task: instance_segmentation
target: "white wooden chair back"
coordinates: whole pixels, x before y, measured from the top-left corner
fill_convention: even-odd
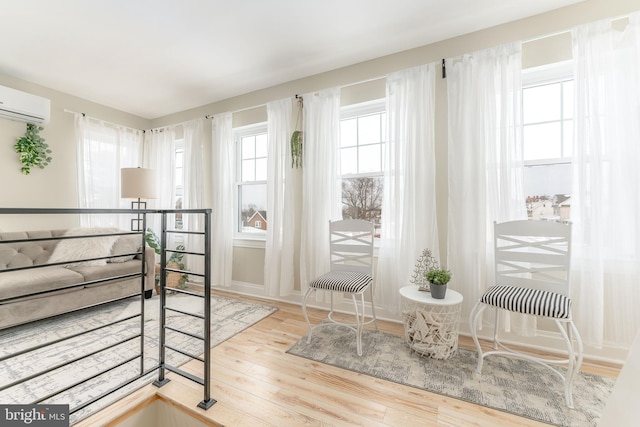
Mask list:
[[[331,271],[354,271],[373,275],[374,226],[372,222],[355,219],[346,219],[348,220],[330,221],[330,237]]]
[[[529,288],[556,293],[568,296],[569,290],[569,275],[571,252],[571,225],[557,222],[533,220],[519,220],[494,224],[495,264],[496,284]]]

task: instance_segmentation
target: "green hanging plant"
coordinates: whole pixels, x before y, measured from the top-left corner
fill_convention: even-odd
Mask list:
[[[303,100],[301,97],[297,97],[298,99],[298,109],[295,127],[296,130],[292,133],[290,145],[291,147],[292,167],[298,168],[302,166],[302,154],[303,132],[300,130],[298,130],[301,118],[303,104]]]
[[[48,144],[44,143],[45,139],[38,134],[43,128],[32,123],[27,123],[25,135],[17,138],[14,147],[15,151],[20,155],[19,159],[22,166],[21,170],[23,174],[28,175],[31,171],[31,167],[37,167],[42,169],[50,163],[53,159],[48,155],[52,152],[49,148]]]

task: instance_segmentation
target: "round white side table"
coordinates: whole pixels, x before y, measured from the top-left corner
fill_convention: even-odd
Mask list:
[[[405,339],[410,348],[422,355],[437,359],[447,359],[454,355],[458,347],[458,329],[463,295],[448,288],[444,299],[434,299],[428,291],[419,291],[417,286],[407,286],[400,289],[403,305]]]

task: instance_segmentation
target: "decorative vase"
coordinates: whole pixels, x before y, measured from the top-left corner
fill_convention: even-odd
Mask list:
[[[443,285],[439,284],[435,284],[431,283],[430,286],[430,291],[432,298],[437,299],[444,299],[446,294],[447,286],[446,284]]]

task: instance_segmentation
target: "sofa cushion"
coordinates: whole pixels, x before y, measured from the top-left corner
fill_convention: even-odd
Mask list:
[[[88,258],[105,257],[111,255],[111,250],[118,236],[105,236],[103,237],[92,237],[61,240],[56,246],[48,261],[50,263],[54,263],[84,259]],[[115,228],[76,228],[66,232],[63,236],[95,235],[113,233],[120,231]],[[98,260],[84,261],[68,264],[66,265],[73,265],[104,266],[106,263],[106,259],[100,259]]]
[[[141,260],[134,260],[121,263],[107,263],[101,266],[72,265],[66,268],[77,273],[84,277],[86,282],[108,278],[120,275],[140,273],[141,269]],[[92,285],[88,285],[87,287],[94,286]]]
[[[6,298],[23,296],[39,292],[50,291],[64,286],[76,284],[83,282],[83,276],[75,271],[61,267],[44,267],[35,269],[5,272],[0,271],[0,300]]]
[[[63,235],[65,230],[46,231],[8,232],[0,233],[0,269],[24,267],[34,265],[40,265],[46,263],[58,242],[57,240],[45,240],[10,243],[5,242],[10,241],[29,239],[54,237]]]

